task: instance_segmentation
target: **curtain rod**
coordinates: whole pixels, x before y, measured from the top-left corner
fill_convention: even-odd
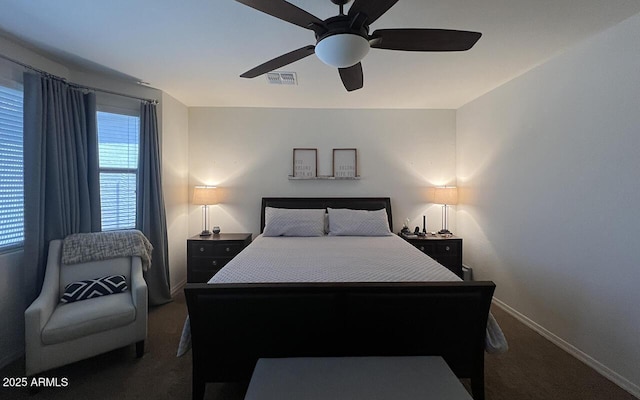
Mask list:
[[[60,77],[58,76],[24,63],[11,58],[5,55],[0,53],[0,57],[6,60],[38,73],[47,77],[60,80],[75,88],[92,91],[102,92],[105,93],[120,96],[134,99],[147,102],[154,104],[158,104],[158,101],[154,99],[149,99],[126,94],[116,92],[104,89],[87,86],[74,83],[68,82],[66,78]]]

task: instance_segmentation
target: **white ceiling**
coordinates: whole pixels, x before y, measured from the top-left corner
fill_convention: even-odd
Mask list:
[[[239,78],[240,74],[274,57],[315,42],[313,32],[274,18],[231,0],[110,0],[106,1],[58,0],[1,0],[0,30],[10,37],[37,47],[57,59],[90,68],[96,64],[146,82],[166,92],[188,106],[230,106],[316,108],[430,108],[455,109],[541,63],[586,38],[640,12],[640,0],[401,0],[371,26],[371,31],[383,28],[439,28],[478,31],[484,34],[471,51],[455,53],[418,53],[372,49],[363,61],[364,89],[349,93],[345,92],[336,70],[323,64],[313,55],[281,69],[298,73],[298,86],[269,85],[264,76],[252,79]],[[338,8],[328,0],[289,0],[294,4],[322,19],[338,14]]]

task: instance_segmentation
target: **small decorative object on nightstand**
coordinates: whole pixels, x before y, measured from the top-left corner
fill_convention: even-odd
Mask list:
[[[251,243],[252,237],[252,233],[221,233],[204,237],[197,235],[192,237],[187,240],[187,280],[189,283],[200,282],[205,283],[216,273],[247,246]]]
[[[403,235],[399,235],[405,240],[453,272],[461,278],[463,278],[462,261],[462,238],[447,235],[447,237],[439,235],[413,236],[409,238]]]

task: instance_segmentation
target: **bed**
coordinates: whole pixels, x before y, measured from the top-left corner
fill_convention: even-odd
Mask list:
[[[265,237],[261,235],[206,284],[186,284],[185,293],[188,308],[193,362],[193,399],[203,399],[206,382],[249,381],[258,358],[291,357],[390,356],[438,355],[443,357],[459,378],[470,378],[474,399],[484,399],[484,355],[489,309],[495,286],[492,282],[465,282],[397,236],[377,237]],[[261,233],[265,228],[265,215],[271,209],[318,209],[385,210],[388,226],[393,227],[390,198],[262,198]]]

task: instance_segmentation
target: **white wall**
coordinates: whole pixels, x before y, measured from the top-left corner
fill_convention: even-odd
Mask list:
[[[465,240],[464,252],[465,264],[473,267],[476,278],[493,280],[497,283],[496,297],[534,326],[633,393],[640,396],[640,294],[639,241],[640,233],[640,178],[640,15],[627,20],[459,109],[457,113],[457,178],[463,198],[458,208],[458,230]]]
[[[421,225],[422,216],[428,209],[429,229],[434,230],[440,229],[440,207],[427,203],[423,196],[426,186],[455,184],[455,112],[451,110],[355,110],[236,108],[189,108],[189,187],[200,184],[218,185],[222,204],[211,207],[211,224],[220,226],[223,232],[246,232],[259,233],[259,215],[261,198],[267,196],[389,196],[392,200],[395,230],[399,230],[405,218],[411,218],[413,225]],[[362,180],[354,181],[296,181],[286,179],[292,172],[292,148],[309,147],[318,149],[319,175],[331,175],[332,148],[358,148],[358,170]],[[193,204],[190,208],[190,234],[194,235],[201,231],[201,209]],[[450,224],[455,230],[455,217]]]
[[[172,97],[163,92],[162,99],[162,180],[167,222],[167,231],[169,246],[169,257],[170,279],[172,294],[176,293],[186,282],[186,244],[185,240],[188,236],[188,138],[188,108]]]

